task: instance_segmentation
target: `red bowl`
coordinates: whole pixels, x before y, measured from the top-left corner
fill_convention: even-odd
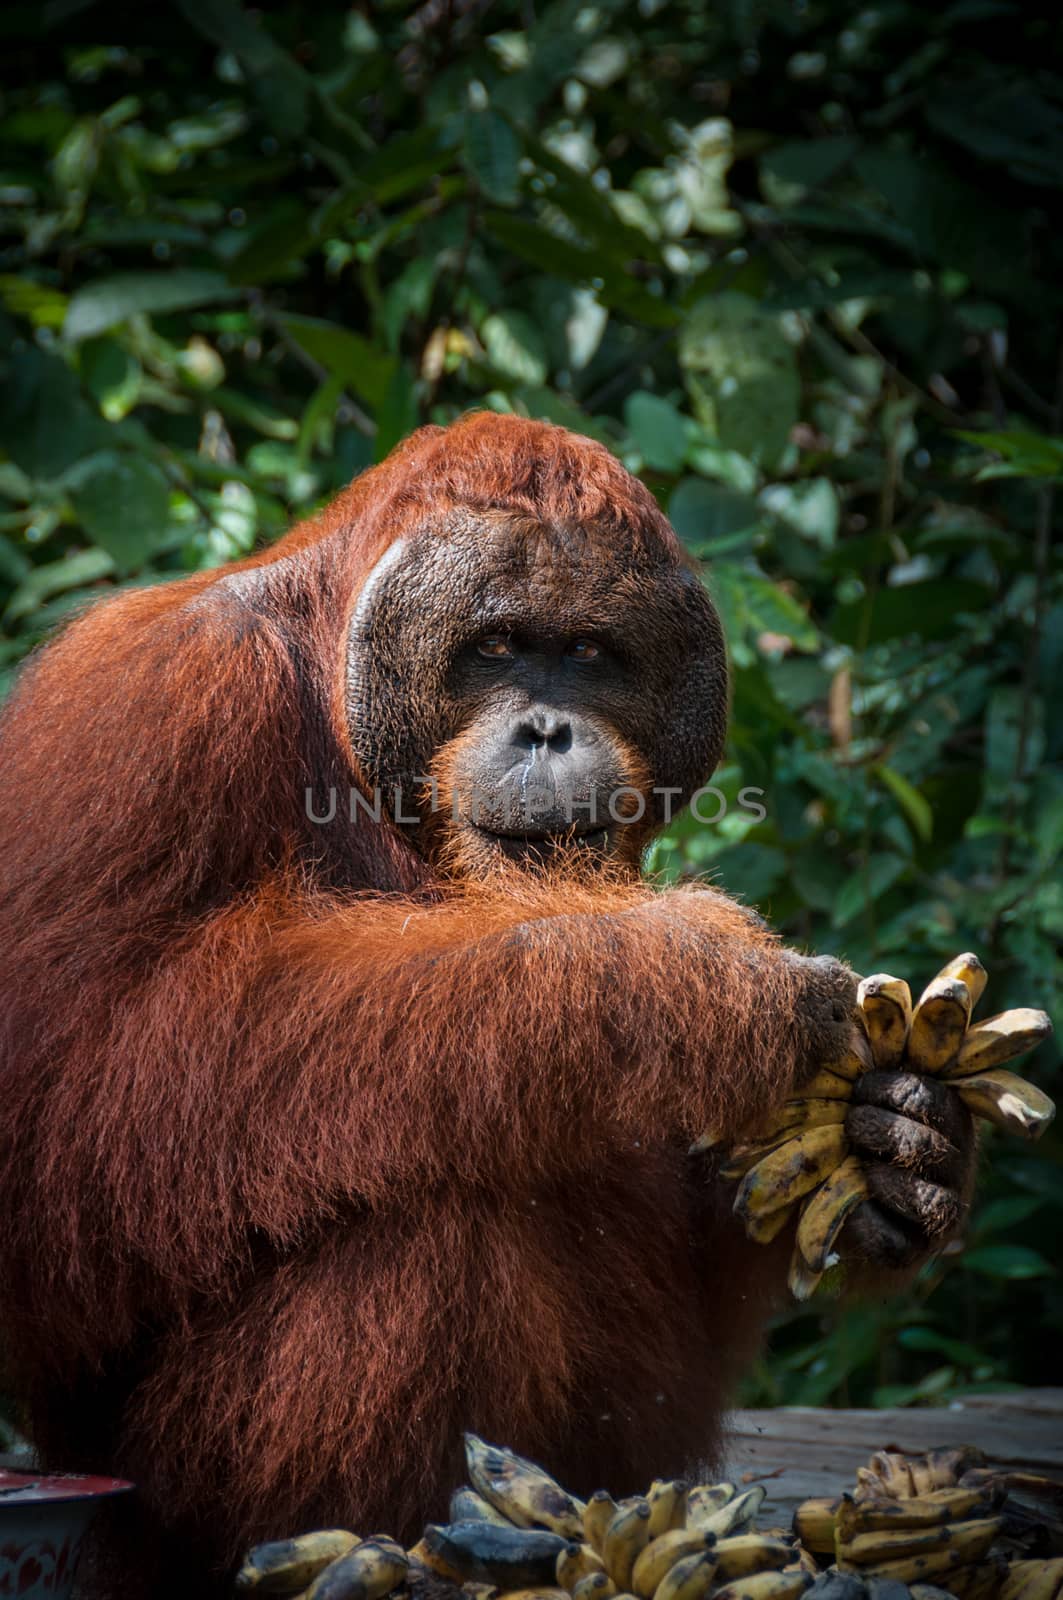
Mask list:
[[[123,1481],[75,1474],[39,1474],[0,1469],[0,1600],[67,1600],[74,1583],[85,1533],[101,1500],[131,1491],[134,1485]]]

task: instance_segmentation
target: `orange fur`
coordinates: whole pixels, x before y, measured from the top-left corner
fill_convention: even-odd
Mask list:
[[[755,918],[716,892],[693,888],[657,893],[622,871],[596,882],[504,872],[486,885],[442,880],[388,823],[311,828],[303,812],[303,786],[347,785],[359,776],[343,719],[342,642],[362,581],[387,543],[451,505],[510,511],[679,552],[653,499],[599,446],[545,426],[484,416],[420,433],[279,545],[237,566],[112,599],[76,622],[26,669],[0,738],[4,894],[0,914],[0,1257],[2,1338],[12,1377],[50,1464],[126,1471],[141,1483],[152,1526],[180,1536],[168,1573],[175,1587],[225,1566],[248,1540],[329,1522],[412,1535],[458,1478],[459,1430],[468,1425],[532,1453],[583,1491],[603,1480],[619,1494],[714,1451],[726,1385],[754,1346],[779,1269],[775,1253],[748,1248],[715,1194],[691,1179],[684,1150],[706,1125],[735,1130],[785,1097],[797,1067],[795,967]]]

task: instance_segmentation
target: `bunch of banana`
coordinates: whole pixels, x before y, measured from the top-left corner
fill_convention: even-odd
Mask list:
[[[264,1596],[303,1596],[307,1600],[380,1600],[405,1581],[409,1564],[406,1554],[395,1541],[381,1534],[362,1540],[346,1530],[323,1530],[284,1540],[258,1545],[249,1551],[235,1581],[238,1592],[255,1592]]]
[[[934,1450],[919,1455],[910,1455],[894,1450],[880,1450],[873,1453],[866,1467],[857,1468],[855,1497],[856,1501],[885,1498],[905,1501],[962,1486],[970,1488],[969,1474],[985,1466],[986,1454],[974,1445]],[[1003,1497],[1003,1491],[999,1488],[997,1473],[980,1474],[979,1488],[997,1504]]]
[[[1063,1558],[1042,1560],[1018,1560],[1009,1567],[1000,1592],[1000,1600],[1059,1600],[1063,1593]]]
[[[857,989],[861,1028],[855,1029],[848,1049],[802,1086],[800,1095],[786,1102],[751,1142],[726,1152],[720,1175],[738,1184],[733,1207],[751,1239],[765,1243],[781,1232],[798,1209],[798,1224],[789,1280],[791,1291],[798,1300],[808,1299],[835,1258],[835,1245],[849,1215],[868,1195],[860,1160],[850,1152],[844,1124],[855,1081],[866,1070],[902,1070],[936,1076],[953,1087],[974,1114],[1028,1138],[1037,1138],[1053,1120],[1054,1104],[1041,1090],[1004,1068],[1004,1064],[1032,1048],[1052,1031],[1046,1013],[1026,1008],[1006,1011],[971,1026],[970,1015],[985,987],[987,973],[975,955],[964,954],[951,961],[926,988],[913,1010],[908,984],[882,973],[865,978]],[[695,1152],[719,1148],[719,1139],[710,1132],[694,1145]]]
[[[855,1492],[832,1499],[810,1499],[796,1509],[793,1526],[803,1548],[822,1558],[834,1557],[837,1564],[830,1572],[866,1583],[890,1579],[909,1584],[914,1600],[1000,1600],[1063,1600],[1063,1559],[1007,1561],[998,1540],[1010,1549],[1042,1543],[1053,1535],[1052,1522],[1030,1517],[1008,1499],[1013,1479],[1025,1492],[1055,1498],[1060,1486],[1029,1474],[1011,1474],[986,1468],[984,1454],[972,1446],[911,1456],[895,1451],[875,1451],[867,1467],[858,1468]],[[836,1600],[847,1600],[840,1590]]]
[[[453,1494],[448,1526],[430,1526],[411,1556],[459,1584],[491,1584],[514,1600],[680,1600],[790,1600],[810,1586],[816,1566],[795,1547],[793,1536],[758,1533],[753,1526],[766,1492],[760,1485],[740,1492],[733,1483],[692,1486],[679,1480],[655,1481],[645,1494],[617,1501],[604,1489],[584,1503],[572,1497],[536,1464],[467,1433],[465,1441],[469,1484]]]
[[[980,1576],[990,1550],[1001,1529],[1003,1519],[993,1514],[984,1492],[955,1488],[935,1490],[902,1502],[883,1498],[860,1501],[847,1495],[832,1503],[807,1502],[796,1511],[793,1524],[803,1545],[821,1555],[834,1555],[839,1570],[857,1573],[862,1577],[892,1578],[907,1583],[929,1581],[943,1585],[953,1593],[967,1595],[971,1580]]]

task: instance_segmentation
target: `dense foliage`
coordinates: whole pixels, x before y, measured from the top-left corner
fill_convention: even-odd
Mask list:
[[[954,952],[973,947],[991,967],[990,1006],[1055,1003],[1061,969],[1063,806],[1063,581],[1052,539],[1053,487],[1063,476],[1063,362],[1061,356],[1063,89],[1059,24],[1021,0],[960,0],[941,8],[891,0],[861,10],[843,0],[458,0],[350,8],[282,3],[255,13],[223,0],[139,8],[57,0],[0,14],[6,83],[0,104],[0,650],[6,671],[73,609],[106,592],[240,556],[328,495],[420,421],[450,418],[474,403],[554,419],[603,439],[649,484],[707,570],[731,637],[734,729],[716,800],[676,826],[651,863],[665,876],[706,872],[762,907],[790,938],[920,982]],[[821,1301],[785,1322],[747,1393],[754,1402],[901,1403],[1057,1378],[1051,1334],[1063,1335],[1063,1289],[1051,1262],[1063,1221],[1062,1143],[1049,1137],[1035,1152],[993,1136],[967,1253],[944,1259],[902,1301],[843,1308]],[[1032,1075],[1063,1098],[1058,1050],[1038,1054]]]

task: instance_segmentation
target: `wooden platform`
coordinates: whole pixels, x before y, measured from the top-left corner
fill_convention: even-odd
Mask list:
[[[839,1410],[804,1408],[738,1411],[731,1416],[730,1445],[724,1475],[739,1483],[763,1482],[768,1494],[758,1521],[761,1526],[788,1525],[796,1505],[810,1496],[835,1496],[854,1484],[856,1468],[866,1463],[873,1450],[892,1447],[911,1453],[966,1444],[978,1445],[994,1465],[1005,1465],[1051,1476],[1063,1483],[1063,1388],[1027,1390],[1016,1394],[973,1396],[949,1407],[888,1410]],[[26,1470],[33,1460],[28,1451],[0,1455],[0,1464]]]
[[[1023,1468],[1063,1480],[1063,1388],[1029,1390],[1014,1394],[972,1396],[948,1407],[889,1410],[829,1410],[814,1408],[787,1408],[733,1413],[726,1476],[740,1482],[763,1481],[768,1493],[760,1519],[761,1524],[788,1524],[795,1505],[809,1496],[836,1495],[853,1484],[855,1471],[876,1449],[893,1447],[910,1453],[974,1443],[985,1451],[991,1463]]]

